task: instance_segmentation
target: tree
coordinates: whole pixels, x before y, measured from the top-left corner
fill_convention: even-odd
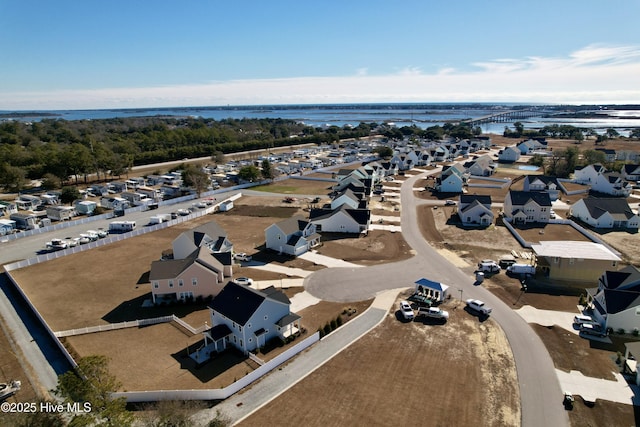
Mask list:
[[[210,181],[209,176],[201,169],[203,168],[199,165],[188,164],[184,166],[183,173],[184,184],[195,189],[198,199],[200,196],[200,194],[208,188]]]
[[[16,192],[23,188],[26,183],[25,172],[22,168],[10,165],[6,163],[2,163],[0,166],[0,186],[4,189],[9,192]]]
[[[378,154],[381,158],[385,159],[390,158],[393,156],[393,150],[391,147],[385,146],[376,146],[373,151]]]
[[[61,193],[60,199],[63,204],[70,204],[81,197],[81,196],[78,190],[75,186],[67,186],[62,188]]]
[[[619,133],[614,129],[612,128],[608,128],[606,131],[606,135],[609,139],[613,139],[619,137]]]
[[[603,164],[607,161],[604,152],[596,150],[586,150],[583,154],[583,161],[585,165],[595,164],[598,163]]]
[[[629,137],[632,138],[640,139],[640,128],[634,128],[630,133]]]
[[[99,425],[125,427],[133,424],[133,415],[126,410],[126,399],[122,398],[114,399],[110,395],[122,386],[108,370],[108,359],[104,356],[88,356],[78,360],[76,371],[70,371],[59,376],[56,393],[68,403],[89,403],[92,411],[79,415],[75,415],[71,421],[71,425]]]
[[[263,178],[269,180],[273,179],[274,175],[274,172],[271,166],[271,162],[267,159],[263,159],[261,163],[261,173]]]
[[[258,179],[260,175],[260,171],[259,170],[256,166],[251,165],[249,166],[245,166],[241,168],[238,172],[238,176],[242,179],[249,182],[253,182]]]

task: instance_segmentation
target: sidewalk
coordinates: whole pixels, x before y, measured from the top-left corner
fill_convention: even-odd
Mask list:
[[[363,266],[351,263],[338,259],[322,255],[313,250],[305,253],[299,256],[298,258],[304,259],[315,264],[322,265],[329,267],[337,267],[358,268],[362,268]]]
[[[194,415],[192,419],[196,425],[206,425],[215,415],[218,410],[225,416],[231,419],[231,424],[236,424],[252,414],[289,389],[312,373],[382,322],[395,301],[399,292],[406,288],[385,291],[377,295],[370,308],[325,337],[311,348],[295,357],[291,361],[280,368],[274,370],[249,388],[234,395],[212,408],[204,410]]]

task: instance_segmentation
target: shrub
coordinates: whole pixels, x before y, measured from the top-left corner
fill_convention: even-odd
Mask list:
[[[335,319],[332,319],[330,323],[331,330],[333,330],[337,329],[337,323]]]
[[[640,335],[640,330],[638,328],[634,328],[633,333],[632,331],[633,336],[637,337],[638,336]]]
[[[336,318],[336,323],[338,327],[342,326],[343,323],[342,318],[339,314]]]
[[[319,337],[322,338],[325,336],[324,330],[323,329],[319,327],[317,330],[318,333],[319,331]]]
[[[625,330],[622,328],[618,328],[616,332],[618,333],[616,334],[623,335],[625,334]]]
[[[324,327],[324,331],[325,335],[329,334],[331,331],[331,327],[329,323],[326,323]]]

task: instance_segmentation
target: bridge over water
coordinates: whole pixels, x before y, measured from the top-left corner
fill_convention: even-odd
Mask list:
[[[542,110],[534,108],[530,108],[528,109],[523,109],[502,111],[476,118],[472,119],[463,120],[459,123],[467,123],[473,126],[483,124],[490,123],[511,122],[532,117],[540,116],[542,114]]]

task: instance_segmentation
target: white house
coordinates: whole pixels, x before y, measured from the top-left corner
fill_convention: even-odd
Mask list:
[[[623,178],[629,181],[640,181],[640,165],[630,164],[625,164],[622,170],[622,172]]]
[[[154,304],[171,301],[194,299],[200,297],[213,297],[221,291],[225,283],[225,267],[219,259],[205,247],[199,247],[186,257],[181,259],[165,260],[160,260],[152,262],[149,276],[151,284],[152,298]]]
[[[540,140],[534,139],[530,139],[519,142],[516,146],[520,151],[522,155],[526,155],[530,154],[534,151],[539,150],[545,150],[547,147],[546,143],[544,143]]]
[[[574,181],[580,184],[592,184],[596,182],[597,177],[601,174],[606,172],[606,168],[600,164],[591,164],[574,170]]]
[[[621,329],[628,333],[640,329],[640,271],[637,267],[630,265],[621,270],[615,271],[605,271],[599,279],[597,289],[589,289],[588,296],[589,303],[594,307],[593,316],[605,329],[612,328],[615,332]]]
[[[598,192],[620,197],[628,197],[631,193],[632,188],[630,184],[623,179],[621,174],[614,172],[607,172],[599,174],[596,178],[595,183],[591,183],[591,189]]]
[[[602,228],[606,229],[613,228],[622,228],[635,231],[638,230],[640,219],[631,209],[625,198],[599,198],[589,197],[578,201],[572,205],[569,212],[571,216],[580,220],[595,228]]]
[[[443,284],[439,282],[432,281],[425,278],[421,278],[421,279],[415,282],[415,287],[414,296],[417,296],[419,298],[426,298],[432,301],[439,302],[443,302],[447,298],[449,286]]]
[[[261,290],[256,290],[230,281],[215,298],[209,304],[211,315],[212,328],[204,333],[205,340],[204,347],[200,350],[203,354],[191,354],[192,359],[207,361],[210,355],[225,350],[229,344],[245,354],[263,346],[272,339],[285,339],[297,333],[301,330],[300,316],[290,311],[290,301],[285,294],[272,287]]]
[[[494,173],[495,167],[493,160],[487,155],[483,155],[471,161],[464,163],[464,167],[467,173],[471,175],[478,176],[489,176]]]
[[[320,243],[320,235],[316,233],[316,225],[308,221],[301,216],[296,216],[273,224],[265,229],[265,234],[266,248],[279,252],[295,256],[299,256]]]
[[[534,192],[516,191],[510,190],[507,195],[504,202],[504,217],[513,219],[514,222],[519,223],[541,222],[545,223],[549,221],[551,202],[549,194],[542,192]]]
[[[336,209],[345,204],[350,209],[366,208],[367,202],[364,193],[357,193],[350,189],[351,188],[347,188],[340,192],[334,197],[331,202],[331,208]]]
[[[436,178],[436,190],[445,193],[463,193],[463,186],[466,184],[467,176],[464,171],[464,167],[458,163],[451,166],[444,166],[439,177]]]
[[[310,214],[310,221],[316,225],[316,230],[319,232],[358,233],[362,233],[367,231],[369,227],[371,219],[371,213],[369,209],[350,209],[343,205],[336,209],[311,209]]]
[[[556,177],[552,177],[541,175],[526,175],[523,181],[523,191],[536,191],[545,192],[549,194],[551,201],[555,201],[558,200],[560,193],[560,186],[558,182]]]
[[[491,196],[487,195],[460,195],[457,207],[459,218],[463,225],[468,226],[488,226],[493,223],[494,215],[491,209]]]
[[[498,156],[498,161],[505,163],[512,163],[517,161],[520,159],[521,153],[517,147],[513,146],[509,146],[499,151]]]
[[[173,253],[174,259],[180,259],[185,258],[194,252],[198,248],[202,246],[206,247],[212,252],[225,253],[223,252],[232,253],[233,245],[227,238],[227,233],[214,221],[201,225],[191,230],[184,232],[172,242]]]

